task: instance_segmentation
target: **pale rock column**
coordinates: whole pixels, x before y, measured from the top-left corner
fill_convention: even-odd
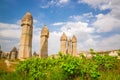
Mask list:
[[[19,48],[18,57],[20,59],[30,58],[32,55],[32,40],[33,26],[33,17],[32,16],[28,11],[23,18],[21,22],[22,31],[21,35]]]
[[[71,54],[71,39],[69,39],[68,42],[68,48],[67,51],[68,49],[67,53],[70,54]]]
[[[67,37],[65,33],[63,33],[60,39],[61,43],[60,47],[60,51],[64,54],[66,54],[66,48],[67,50],[66,45],[67,41]]]
[[[75,56],[77,55],[77,39],[75,35],[72,37],[72,55]]]
[[[41,58],[48,57],[48,41],[49,35],[49,31],[46,25],[42,28],[41,32],[40,41],[41,39],[40,44],[40,55],[39,55]]]

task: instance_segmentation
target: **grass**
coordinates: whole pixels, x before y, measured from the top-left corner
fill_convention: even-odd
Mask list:
[[[120,80],[120,74],[115,72],[116,71],[105,71],[107,72],[102,72],[102,74],[99,80],[104,80],[102,79],[107,80]]]
[[[11,65],[9,66],[11,67],[7,67],[6,62],[5,64],[5,59],[0,59],[0,69],[6,71],[7,72],[11,72],[15,71],[16,64],[19,63],[15,61],[11,61],[9,60]]]
[[[104,80],[102,79],[107,80],[120,80],[120,60],[117,61],[119,61],[116,69],[111,70],[107,71],[102,71],[101,73],[103,74],[100,76],[100,80]]]
[[[5,71],[9,71],[5,62],[5,59],[1,59],[0,62],[0,69],[4,70]]]
[[[5,62],[5,59],[0,59],[0,80],[24,80],[22,77],[15,72],[15,68],[17,63],[15,60],[15,62],[11,61],[10,60],[11,66],[9,67],[8,68]]]

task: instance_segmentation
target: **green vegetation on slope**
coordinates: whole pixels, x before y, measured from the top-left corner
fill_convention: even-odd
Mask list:
[[[57,58],[53,57],[43,58],[36,58],[38,57],[27,59],[24,61],[22,61],[17,65],[16,70],[15,72],[11,72],[11,73],[0,70],[0,80],[34,80],[120,80],[120,60],[117,59],[117,57],[113,57],[108,55],[102,56],[96,53],[91,59],[88,59],[86,58],[82,55],[79,56],[81,57],[74,57],[70,55],[62,55],[62,53],[59,53],[59,57]]]

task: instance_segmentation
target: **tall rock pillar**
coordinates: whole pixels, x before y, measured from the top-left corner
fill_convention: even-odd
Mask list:
[[[68,42],[68,48],[67,51],[68,49],[67,53],[70,54],[71,54],[71,39],[69,39]]]
[[[67,36],[66,37],[65,33],[63,33],[60,39],[61,43],[60,47],[60,51],[65,54],[66,54],[66,48]]]
[[[48,57],[48,41],[49,35],[49,31],[46,25],[42,28],[40,39],[41,40],[40,43],[40,56],[41,58],[46,57]]]
[[[75,56],[77,55],[77,39],[75,35],[72,37],[72,55]]]
[[[20,41],[19,50],[18,57],[19,59],[23,59],[28,58],[32,56],[32,39],[33,25],[33,17],[32,16],[28,11],[22,19],[21,22],[22,31]]]

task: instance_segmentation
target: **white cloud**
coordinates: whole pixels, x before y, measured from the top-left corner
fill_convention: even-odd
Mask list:
[[[0,31],[0,36],[8,38],[19,38],[20,34],[20,30],[13,30],[9,29],[8,31],[7,29],[5,30]]]
[[[41,8],[47,8],[52,6],[56,6],[63,7],[63,5],[67,4],[70,0],[52,0],[47,3],[45,4],[47,5],[42,5]]]
[[[59,3],[65,3],[69,2],[69,0],[59,0]]]
[[[52,24],[54,26],[60,26],[64,24],[64,22],[57,22]]]
[[[39,53],[40,47],[40,34],[37,34],[33,33],[32,44],[32,49],[33,53],[35,50],[38,54]]]
[[[40,51],[39,52],[40,48],[40,36],[41,28],[34,26],[33,28],[33,32],[32,45],[32,49],[33,53],[35,50],[38,54]]]
[[[35,19],[33,19],[33,23],[37,23],[38,21]]]
[[[100,10],[104,10],[112,8],[111,7],[111,2],[106,3],[108,4],[101,5],[99,6]]]
[[[19,38],[20,34],[20,26],[15,24],[12,24],[0,23],[0,35],[1,37],[14,38]]]
[[[66,24],[62,26],[61,31],[66,32],[70,34],[75,34],[76,32],[80,32],[93,33],[94,32],[94,28],[92,28],[88,27],[88,24],[83,22],[77,21],[79,22],[66,22]]]
[[[21,27],[19,25],[13,24],[1,23],[0,24],[0,29],[19,29]]]
[[[58,1],[57,5],[61,5],[65,4],[69,2],[69,0],[59,0],[59,3]]]
[[[94,19],[93,13],[91,12],[87,13],[85,13],[81,15],[75,15],[69,16],[70,19],[76,21],[77,21],[90,22],[91,20],[89,19]]]
[[[104,6],[111,3],[108,3],[111,1],[109,0],[79,0],[78,3],[86,3],[90,5],[95,8],[101,8],[99,7]]]
[[[80,2],[84,3],[88,3],[87,4],[92,6],[94,8],[99,8],[101,10],[111,9],[111,10],[110,14],[116,16],[118,16],[118,14],[120,19],[120,15],[119,15],[120,13],[120,0],[79,0],[78,2],[82,3]]]
[[[21,20],[17,20],[16,24],[20,25],[21,24]]]
[[[60,48],[60,37],[62,34],[62,32],[58,32],[54,31],[52,33],[51,31],[49,36],[48,43],[48,51],[49,55],[56,54],[59,52]]]
[[[97,20],[93,23],[93,27],[94,25],[97,29],[97,32],[108,32],[114,30],[116,28],[120,28],[120,20],[109,14],[105,15],[103,14],[99,14],[95,17],[97,17]]]
[[[56,1],[52,0],[45,5],[41,6],[41,8],[47,8],[56,4]]]
[[[76,20],[74,21],[78,21],[82,19],[82,16],[80,15],[73,15],[68,18],[70,18]]]
[[[0,45],[1,45],[3,50],[8,51],[10,51],[14,46],[18,47],[18,45],[19,41],[18,43],[20,36],[20,26],[16,24],[0,23]]]
[[[111,50],[120,49],[120,44],[119,46],[120,42],[120,34],[116,34],[114,35],[106,38],[102,38],[100,42],[99,40],[97,47],[95,47],[99,50]]]
[[[119,29],[120,27],[120,0],[79,0],[80,4],[82,1],[82,3],[86,3],[94,8],[99,8],[97,9],[103,10],[110,9],[111,11],[109,13],[105,14],[100,14],[96,15],[96,19],[97,18],[95,22],[93,23],[93,27],[94,25],[97,29],[97,32],[107,32],[114,31],[114,29]]]
[[[91,38],[89,38],[89,39],[85,41],[85,44],[89,46],[95,46],[96,45],[95,41]]]
[[[118,16],[118,14],[120,19],[120,15],[119,15],[120,13],[120,0],[79,0],[80,4],[81,2],[86,3],[87,3],[87,4],[92,6],[94,8],[99,8],[100,10],[111,9],[111,10],[110,14],[116,16]]]
[[[87,13],[83,14],[83,17],[89,18],[93,17],[93,16],[92,12]]]

